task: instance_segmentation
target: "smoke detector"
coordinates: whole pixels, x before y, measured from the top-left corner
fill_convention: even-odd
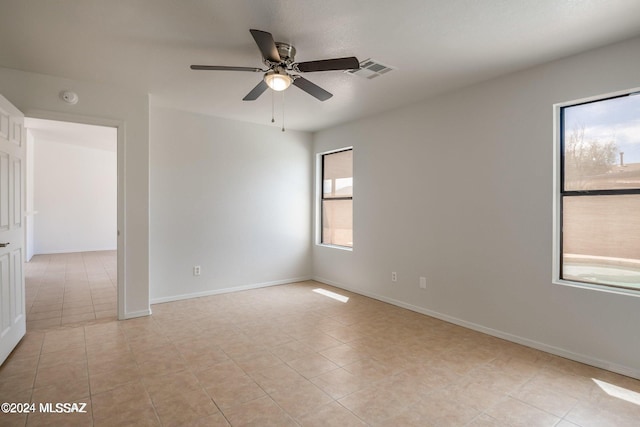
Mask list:
[[[78,102],[79,99],[78,94],[72,91],[65,90],[60,93],[60,98],[64,101],[69,104],[74,105]]]

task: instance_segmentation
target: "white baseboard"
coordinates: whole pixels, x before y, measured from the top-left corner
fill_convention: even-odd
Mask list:
[[[632,368],[589,356],[577,353],[558,347],[550,345],[502,331],[491,328],[424,308],[410,304],[397,300],[350,287],[318,276],[314,276],[313,280],[342,289],[362,295],[397,306],[467,328],[529,347],[592,366],[614,372],[640,380],[640,371]]]
[[[220,289],[216,289],[193,293],[176,295],[165,297],[151,298],[151,304],[156,304],[182,300],[201,297],[248,290],[293,283],[313,279],[309,276],[308,276],[285,279],[274,281],[257,283],[224,288]]]
[[[116,251],[118,248],[97,248],[92,249],[66,249],[62,250],[42,251],[37,252],[32,255],[42,255],[63,254],[79,253],[86,252],[93,252],[112,251]]]

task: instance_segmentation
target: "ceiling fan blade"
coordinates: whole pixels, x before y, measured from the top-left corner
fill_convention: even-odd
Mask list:
[[[325,101],[333,96],[332,94],[311,82],[303,77],[297,76],[293,82],[293,84],[304,91],[313,96],[321,101]]]
[[[263,58],[273,62],[277,63],[281,62],[281,58],[279,54],[275,43],[273,37],[271,33],[259,30],[251,29],[250,31],[262,54]]]
[[[222,66],[200,65],[192,65],[189,67],[193,70],[208,70],[231,71],[240,71],[261,72],[265,72],[262,69],[253,67],[246,67],[226,66]]]
[[[344,70],[357,69],[360,67],[358,59],[355,57],[346,57],[344,58],[340,58],[303,62],[294,64],[294,68],[301,72],[314,72],[321,71]]]
[[[257,99],[268,87],[264,80],[261,80],[259,84],[254,87],[243,99],[243,101],[253,101]]]

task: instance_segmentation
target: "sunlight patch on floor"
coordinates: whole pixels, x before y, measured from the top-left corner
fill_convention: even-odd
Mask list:
[[[626,401],[640,406],[640,393],[627,389],[599,380],[593,379],[594,382],[605,392],[609,395]]]
[[[349,298],[349,297],[338,294],[334,292],[330,291],[321,288],[317,288],[313,290],[313,292],[326,296],[344,303],[348,302]]]

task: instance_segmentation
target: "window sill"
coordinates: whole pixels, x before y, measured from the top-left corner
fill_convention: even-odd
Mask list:
[[[335,249],[351,252],[353,251],[353,248],[352,247],[340,246],[336,245],[324,244],[318,243],[317,246]]]
[[[640,290],[629,289],[625,288],[620,288],[612,286],[592,284],[561,279],[555,279],[551,281],[555,285],[559,285],[590,290],[614,294],[621,295],[631,296],[636,297],[640,297]]]

